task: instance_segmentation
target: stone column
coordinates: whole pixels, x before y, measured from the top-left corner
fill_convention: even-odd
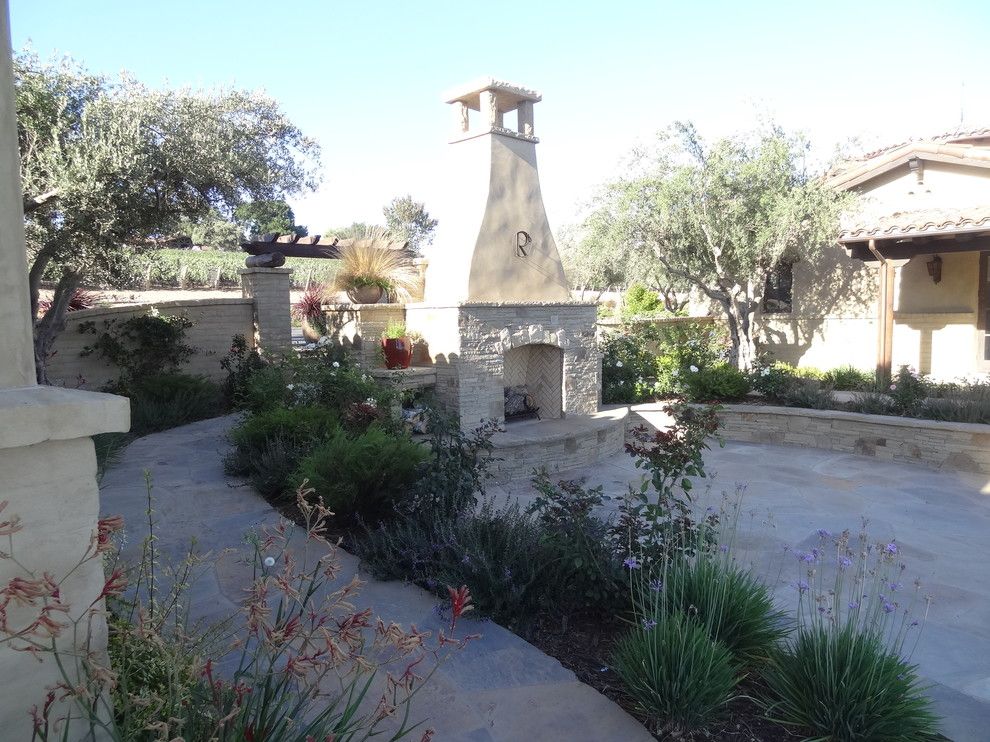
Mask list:
[[[61,583],[60,600],[70,607],[68,615],[53,614],[60,622],[84,616],[101,591],[105,580],[101,559],[93,559],[72,570],[88,550],[100,514],[92,434],[129,429],[129,404],[124,397],[36,385],[35,378],[16,128],[7,1],[0,2],[0,129],[0,500],[6,503],[0,522],[18,518],[20,530],[3,539],[2,551],[12,553],[13,558],[0,558],[0,585],[7,586],[14,578],[31,579],[48,573]],[[14,651],[9,641],[0,645],[0,728],[4,739],[31,739],[30,707],[44,702],[47,688],[63,680],[52,655],[41,653],[41,663],[28,652]],[[74,637],[69,628],[57,640],[72,682],[75,665],[70,656],[85,647],[100,654],[106,650],[105,625],[97,616]],[[7,622],[12,629],[22,628],[38,615],[38,608],[10,605]],[[68,740],[83,739],[87,729],[69,729]],[[56,704],[53,717],[63,715]]]
[[[290,276],[293,270],[285,268],[248,268],[240,270],[243,297],[254,301],[255,346],[265,355],[277,355],[289,353],[292,348],[291,323]]]
[[[533,101],[526,100],[519,102],[517,110],[517,132],[527,136],[535,136],[534,121],[534,105]]]

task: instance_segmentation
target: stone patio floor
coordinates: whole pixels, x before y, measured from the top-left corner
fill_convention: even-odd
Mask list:
[[[984,563],[990,529],[990,485],[985,478],[815,449],[731,442],[705,455],[712,476],[709,496],[715,505],[723,492],[745,484],[744,509],[754,515],[743,519],[741,540],[747,558],[773,578],[781,602],[792,602],[799,568],[783,547],[808,550],[817,543],[817,528],[858,530],[862,516],[868,518],[870,535],[876,540],[895,539],[907,566],[905,585],[918,576],[936,600],[913,658],[932,687],[930,692],[945,720],[943,732],[957,742],[985,740],[990,719],[990,573]],[[651,739],[645,729],[610,701],[582,683],[557,662],[507,630],[488,622],[467,622],[464,630],[484,635],[440,668],[413,708],[437,730],[437,740],[587,740],[620,742]],[[218,617],[233,612],[248,577],[238,558],[245,532],[276,521],[277,515],[247,484],[224,476],[220,461],[228,447],[224,436],[234,419],[227,417],[198,423],[136,440],[104,478],[101,499],[103,513],[121,513],[131,525],[145,519],[143,469],[152,471],[160,547],[177,559],[184,554],[191,536],[215,554],[229,548],[193,586],[192,601],[197,614]],[[414,586],[369,580],[359,600],[387,620],[434,629],[442,626],[432,611],[437,599]],[[608,494],[619,495],[642,475],[622,453],[560,476],[603,485]],[[525,481],[491,487],[492,495],[532,499],[531,487]],[[359,569],[357,559],[344,553],[344,581]],[[141,533],[140,525],[128,548],[135,549]],[[769,512],[774,527],[765,526]]]
[[[101,513],[123,515],[129,531],[124,555],[133,561],[144,536],[147,506],[143,471],[151,471],[159,552],[177,563],[186,553],[191,539],[218,557],[193,582],[189,596],[192,618],[222,618],[234,613],[251,576],[243,558],[250,553],[242,542],[246,532],[277,523],[277,513],[244,482],[224,476],[221,461],[229,447],[224,436],[235,420],[232,416],[199,422],[134,441],[104,477],[101,489]],[[637,742],[654,739],[635,719],[533,646],[495,623],[463,619],[458,625],[458,634],[481,632],[482,637],[445,661],[414,700],[412,718],[423,719],[436,730],[435,741],[506,742],[545,740]],[[355,604],[358,608],[369,607],[385,620],[435,631],[444,626],[433,612],[437,598],[414,586],[361,577],[368,580]],[[359,570],[358,559],[341,551],[342,568],[339,582],[347,582]]]
[[[895,539],[906,568],[903,582],[908,592],[915,577],[922,579],[923,591],[934,596],[929,618],[912,658],[932,687],[930,692],[944,718],[943,733],[957,742],[990,740],[990,572],[987,568],[987,545],[990,538],[990,485],[986,476],[934,471],[914,465],[884,462],[866,456],[795,447],[728,442],[723,449],[716,447],[704,456],[710,472],[714,472],[707,498],[717,507],[723,491],[735,492],[737,483],[745,486],[742,510],[754,513],[741,519],[741,544],[745,558],[776,583],[776,593],[781,603],[795,602],[794,582],[802,576],[793,555],[785,554],[784,545],[807,551],[818,544],[818,528],[837,533],[846,528],[857,534],[862,516],[869,519],[868,531],[874,541]],[[620,495],[643,476],[628,455],[622,453],[584,468],[567,472],[560,478],[586,478],[589,485],[603,485],[606,494]],[[491,488],[494,495],[512,495],[527,503],[534,495],[527,481]],[[771,512],[773,527],[764,525]]]

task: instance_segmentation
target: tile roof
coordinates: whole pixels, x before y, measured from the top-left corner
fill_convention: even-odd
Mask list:
[[[869,219],[868,223],[859,223],[854,219],[851,223],[843,224],[839,238],[839,242],[856,242],[871,239],[887,239],[928,235],[944,235],[971,234],[990,231],[990,204],[983,206],[969,207],[962,209],[932,208],[913,211],[903,211]]]

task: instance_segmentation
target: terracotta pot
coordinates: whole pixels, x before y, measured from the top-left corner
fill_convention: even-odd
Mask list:
[[[372,285],[356,287],[350,289],[346,292],[351,301],[358,304],[373,304],[379,302],[384,292],[380,286]]]
[[[304,339],[308,342],[311,343],[317,342],[324,334],[314,325],[308,317],[303,316],[301,320],[301,328]]]
[[[387,369],[404,369],[409,368],[412,358],[412,343],[408,337],[401,338],[382,338],[382,347]]]

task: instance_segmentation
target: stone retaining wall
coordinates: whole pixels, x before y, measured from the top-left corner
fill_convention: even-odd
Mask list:
[[[726,405],[720,414],[723,424],[723,435],[728,440],[805,446],[872,456],[879,459],[917,463],[936,469],[990,474],[990,426],[825,410],[816,410],[750,405]],[[632,410],[648,423],[657,424],[657,415],[662,415],[659,405],[637,405]]]
[[[235,298],[215,298],[205,300],[179,301],[121,307],[97,308],[72,312],[67,315],[66,329],[57,337],[54,346],[55,354],[48,362],[48,374],[53,384],[73,388],[99,389],[117,378],[118,370],[94,355],[80,356],[82,349],[93,343],[97,335],[78,331],[83,322],[94,322],[96,331],[103,332],[106,320],[126,321],[130,317],[146,314],[154,307],[162,315],[183,315],[195,324],[185,332],[185,342],[197,351],[181,369],[184,373],[206,376],[219,381],[227,376],[218,363],[229,351],[233,335],[243,334],[251,345],[254,341],[254,303],[251,299]]]

